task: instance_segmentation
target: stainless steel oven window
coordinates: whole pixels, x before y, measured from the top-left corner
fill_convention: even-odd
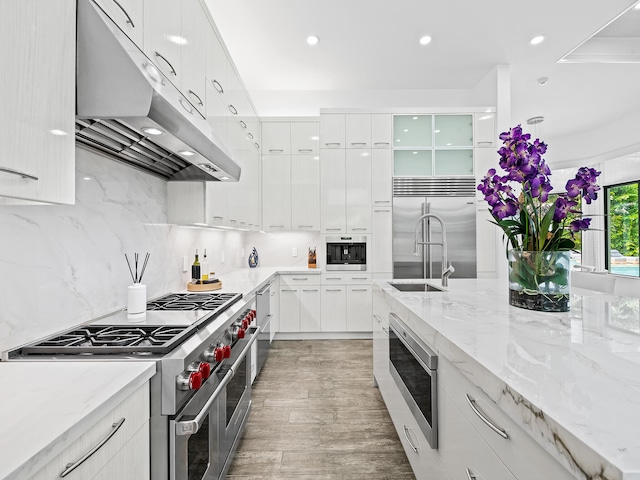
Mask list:
[[[210,456],[211,448],[211,443],[209,423],[210,423],[210,415],[207,415],[201,428],[194,434],[189,437],[187,449],[188,451],[188,480],[200,480],[204,478],[211,462]]]
[[[425,345],[420,342],[395,314],[390,314],[389,343],[389,360],[390,372],[418,423],[425,436],[432,448],[437,448],[437,355]]]
[[[238,407],[248,387],[247,376],[247,362],[248,356],[245,356],[232,379],[228,384],[226,390],[226,427],[228,427],[231,422],[232,418]]]

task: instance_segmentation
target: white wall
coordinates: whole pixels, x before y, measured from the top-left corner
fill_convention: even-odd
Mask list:
[[[166,224],[166,181],[81,149],[76,149],[76,204],[72,206],[0,206],[0,352],[126,307],[126,287],[132,282],[124,257],[125,252],[131,258],[135,252],[151,254],[143,280],[147,287],[149,298],[185,288],[191,272],[182,273],[182,256],[186,254],[191,265],[196,247],[201,251],[206,248],[216,276],[223,276],[225,272],[246,266],[243,257],[244,233],[172,226]],[[219,258],[225,252],[225,264]]]
[[[317,248],[317,268],[321,268],[324,262],[321,256],[321,238],[319,232],[277,232],[273,233],[263,233],[247,234],[246,238],[247,252],[247,256],[252,248],[255,247],[259,255],[259,265],[267,267],[280,266],[287,266],[306,267],[308,259],[307,253],[309,248]],[[293,249],[297,249],[297,255],[293,256]]]

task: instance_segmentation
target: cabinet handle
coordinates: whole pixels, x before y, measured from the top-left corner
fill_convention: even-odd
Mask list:
[[[312,149],[298,149],[298,152],[305,153],[310,153],[314,150]]]
[[[281,153],[285,150],[281,149],[269,149],[269,152],[276,153]]]
[[[493,141],[478,141],[477,144],[480,145],[487,145],[489,146],[493,145]]]
[[[162,55],[159,52],[155,51],[155,56],[160,58],[161,59],[170,67],[171,71],[170,73],[175,76],[177,76],[177,74],[174,68],[170,62]]]
[[[3,172],[11,174],[20,176],[23,178],[28,178],[34,180],[39,180],[38,177],[24,172],[4,167],[0,167],[0,171]]]
[[[221,84],[215,79],[214,78],[211,82],[215,89],[220,93],[224,93],[224,90]]]
[[[374,145],[390,145],[390,143],[388,142],[374,142]]]
[[[368,277],[351,277],[353,281],[354,280],[368,280]]]
[[[324,146],[330,146],[332,145],[339,146],[342,144],[339,142],[329,142],[324,144],[326,145]]]
[[[126,17],[127,18],[126,23],[130,24],[132,28],[136,28],[135,27],[131,18],[127,12],[117,0],[113,0],[113,1],[117,6],[123,12]]]
[[[259,149],[260,147],[260,145],[259,144],[254,142],[254,144],[255,148]]]
[[[351,145],[354,146],[365,146],[368,144],[365,142],[351,142]]]
[[[213,219],[222,219],[225,217],[221,216],[213,216]]]
[[[98,443],[88,452],[78,460],[74,462],[67,464],[64,470],[60,473],[60,477],[63,478],[65,477],[81,465],[95,453],[105,444],[110,440],[121,427],[125,421],[124,417],[119,420],[119,421],[112,424],[112,430],[108,433],[106,437]]]
[[[188,90],[188,92],[191,96],[196,98],[200,106],[204,106],[202,101],[200,97],[193,91],[192,90]]]
[[[284,225],[269,225],[269,228],[284,228]]]
[[[390,213],[390,210],[388,209],[374,209],[374,213]]]
[[[351,291],[356,292],[365,292],[369,290],[362,288],[358,288],[360,289],[351,289]]]
[[[241,120],[240,122],[239,120],[239,124],[240,124],[242,128],[246,129],[247,127],[246,123],[245,122]]]
[[[414,444],[411,439],[409,433],[409,428],[405,425],[403,425],[404,429],[404,432],[408,442],[409,442],[410,447],[412,448],[415,453],[418,453],[418,449]]]
[[[380,200],[372,202],[376,204],[383,203],[390,203],[390,201],[384,200]]]
[[[299,225],[298,228],[311,228],[314,226],[312,225]]]
[[[327,277],[326,280],[342,280],[342,278],[340,277]]]
[[[470,480],[476,480],[477,478],[477,476],[473,473],[472,472],[469,468],[466,468],[465,471],[466,471],[467,479]]]
[[[331,292],[340,292],[343,290],[341,289],[327,289],[324,291]]]
[[[356,228],[352,228],[353,231],[367,231],[367,228],[358,227]]]
[[[237,109],[231,104],[230,103],[228,107],[229,109],[233,115],[237,115],[238,113]]]
[[[389,329],[384,327],[383,325],[382,328],[381,326],[383,332],[388,336],[389,334]]]
[[[279,291],[284,292],[295,292],[298,290],[288,289],[282,289]]]
[[[340,228],[328,228],[325,230],[330,231],[339,231],[342,229]]]
[[[292,278],[292,280],[299,281],[305,281],[309,279],[307,277],[297,278],[293,277],[295,278]]]
[[[247,135],[248,139],[254,139],[254,137],[252,133],[250,131]],[[242,121],[241,123],[243,123]]]
[[[301,291],[306,292],[316,292],[319,290],[315,289],[304,289]]]
[[[497,426],[490,421],[478,408],[475,404],[475,400],[469,395],[465,393],[466,398],[468,403],[476,415],[490,428],[496,433],[507,440],[509,437],[505,430]]]

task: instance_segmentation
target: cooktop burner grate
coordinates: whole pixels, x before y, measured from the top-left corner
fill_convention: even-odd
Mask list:
[[[175,293],[154,300],[147,303],[147,310],[215,310],[224,309],[236,302],[241,298],[241,294],[225,293],[199,294]]]

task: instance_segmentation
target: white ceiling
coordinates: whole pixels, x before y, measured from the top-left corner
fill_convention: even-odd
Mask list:
[[[510,64],[512,123],[524,123],[530,116],[545,116],[544,133],[554,137],[595,129],[604,124],[640,111],[640,64],[562,64],[559,60],[633,5],[636,0],[541,0],[526,2],[507,0],[321,0],[205,0],[260,116],[319,115],[319,108],[390,108],[402,106],[429,107],[418,103],[440,97],[449,98],[453,90],[471,91],[498,64]],[[527,41],[536,34],[546,34],[547,40],[539,46],[530,46]],[[319,35],[320,41],[316,47],[309,47],[304,40],[310,34]],[[426,33],[434,38],[430,45],[420,46],[417,40]],[[640,11],[630,10],[628,14],[638,18],[625,21],[640,24]],[[549,77],[547,85],[540,87],[537,81],[541,77]],[[406,105],[413,97],[417,105]]]

